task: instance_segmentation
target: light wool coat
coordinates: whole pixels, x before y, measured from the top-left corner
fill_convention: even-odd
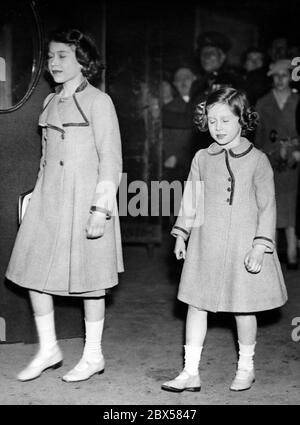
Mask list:
[[[208,148],[197,152],[192,163],[188,181],[193,183],[187,186],[188,193],[184,195],[183,200],[194,200],[196,191],[191,191],[191,187],[197,182],[203,182],[198,188],[202,192],[196,196],[198,201],[186,208],[182,207],[171,233],[175,236],[179,235],[189,240],[178,293],[179,300],[196,307],[209,311],[241,312],[243,313],[267,310],[283,305],[288,298],[280,265],[274,245],[276,211],[274,191],[273,172],[267,156],[256,148],[246,139],[242,138],[241,144],[228,152],[215,143]],[[247,271],[244,264],[245,255],[256,244],[265,244],[266,251],[260,273],[254,274]],[[193,225],[192,217],[196,217]]]
[[[6,275],[8,279],[21,286],[35,290],[58,295],[98,296],[105,294],[105,289],[116,285],[118,281],[118,272],[123,272],[123,264],[120,229],[116,201],[116,194],[122,170],[121,142],[117,117],[111,98],[84,80],[71,98],[60,99],[59,93],[49,95],[44,102],[44,109],[40,117],[39,124],[43,129],[43,150],[38,178],[30,201],[18,233]],[[85,230],[92,206],[106,213],[107,217],[104,236],[96,239],[87,239]]]

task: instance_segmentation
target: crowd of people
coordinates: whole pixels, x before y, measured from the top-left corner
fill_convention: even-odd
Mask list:
[[[259,124],[255,132],[246,134],[247,139],[267,154],[274,170],[277,210],[277,229],[284,229],[286,244],[286,260],[288,269],[298,269],[297,251],[300,237],[299,208],[300,201],[299,178],[300,146],[299,138],[300,126],[300,110],[298,88],[299,83],[292,80],[292,59],[300,55],[297,47],[288,45],[286,38],[275,38],[267,51],[259,47],[251,47],[246,50],[241,59],[241,68],[233,67],[228,62],[228,54],[232,47],[231,41],[223,34],[211,31],[201,34],[197,40],[196,54],[200,64],[199,70],[186,63],[176,69],[171,78],[164,78],[161,85],[162,116],[164,157],[163,178],[169,181],[177,180],[182,181],[186,179],[191,160],[199,149],[207,148],[213,141],[209,133],[199,132],[193,121],[196,106],[207,99],[210,94],[222,87],[232,87],[245,92],[250,104],[259,114]]]

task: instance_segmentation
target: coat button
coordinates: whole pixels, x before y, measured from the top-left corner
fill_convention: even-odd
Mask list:
[[[230,200],[229,197],[228,199],[227,197],[226,202],[228,202],[229,204]]]
[[[230,183],[232,179],[231,178],[230,176],[228,179],[228,180]]]
[[[231,192],[231,188],[229,186],[227,189],[228,192]]]
[[[65,163],[61,160],[59,163],[62,167],[64,164]]]

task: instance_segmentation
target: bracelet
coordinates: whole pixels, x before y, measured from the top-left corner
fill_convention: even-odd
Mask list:
[[[100,212],[106,214],[106,218],[108,221],[111,217],[111,216],[105,208],[98,207],[96,206],[92,206],[90,209],[90,214],[93,214],[95,212]]]

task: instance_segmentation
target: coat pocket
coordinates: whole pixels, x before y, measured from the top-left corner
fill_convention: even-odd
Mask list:
[[[172,236],[182,235],[185,239],[188,238],[193,228],[197,228],[201,226],[204,222],[204,182],[199,180],[195,181],[190,180],[186,182],[180,208],[176,222],[171,232]]]

